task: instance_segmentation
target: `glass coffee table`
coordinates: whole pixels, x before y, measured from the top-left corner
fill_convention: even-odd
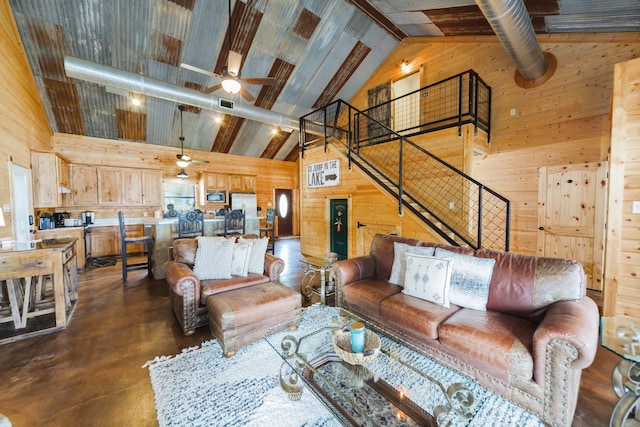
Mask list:
[[[270,345],[284,359],[280,371],[280,384],[291,400],[299,400],[304,392],[313,392],[343,425],[366,426],[389,425],[441,426],[449,424],[454,417],[459,421],[471,419],[477,406],[470,388],[470,381],[458,376],[461,381],[447,385],[430,375],[423,364],[437,365],[439,369],[445,369],[408,348],[385,335],[376,331],[381,340],[380,352],[374,359],[363,365],[351,365],[340,358],[333,347],[332,334],[344,326],[356,321],[364,322],[366,327],[372,329],[368,323],[357,316],[342,309],[334,308],[335,315],[328,324],[319,324],[307,330],[266,338]]]

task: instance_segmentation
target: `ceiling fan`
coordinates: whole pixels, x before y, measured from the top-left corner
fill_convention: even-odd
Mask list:
[[[178,107],[180,111],[180,135],[179,139],[181,144],[181,153],[176,155],[177,160],[176,163],[181,169],[180,174],[179,172],[178,177],[188,177],[184,169],[192,163],[209,163],[209,160],[199,160],[193,159],[188,155],[184,153],[184,147],[183,124],[183,113],[185,106],[180,104]]]
[[[240,75],[240,68],[242,61],[242,55],[232,50],[232,31],[231,8],[231,1],[229,0],[228,5],[229,5],[228,34],[228,48],[227,65],[222,67],[220,75],[216,73],[184,63],[179,64],[182,68],[221,79],[221,82],[204,90],[203,93],[212,93],[222,88],[227,92],[231,94],[240,93],[249,103],[255,99],[242,85],[242,83],[248,84],[269,85],[276,83],[277,79],[272,77],[260,78],[256,78],[248,77],[243,79]]]

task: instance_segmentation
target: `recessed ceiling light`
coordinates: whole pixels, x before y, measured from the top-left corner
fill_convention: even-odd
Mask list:
[[[216,123],[220,123],[222,122],[222,118],[218,116],[216,116],[215,119],[214,119]]]

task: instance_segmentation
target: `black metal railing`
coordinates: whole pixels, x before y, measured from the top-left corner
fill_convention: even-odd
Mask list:
[[[469,70],[442,80],[407,94],[366,109],[362,112],[374,119],[385,127],[374,127],[359,135],[359,144],[367,145],[385,142],[394,135],[385,130],[390,128],[396,133],[409,137],[447,128],[457,127],[460,133],[463,124],[473,124],[476,132],[479,128],[487,133],[487,140],[490,141],[491,89],[479,76],[475,71]]]
[[[452,244],[465,245],[475,248],[486,247],[505,250],[509,249],[510,204],[507,199],[440,159],[367,113],[358,110],[341,99],[300,118],[300,148],[302,155],[308,149],[333,143],[344,152],[350,165],[355,164],[397,199],[399,214],[405,207],[414,213]],[[371,134],[384,135],[385,143],[371,141]]]

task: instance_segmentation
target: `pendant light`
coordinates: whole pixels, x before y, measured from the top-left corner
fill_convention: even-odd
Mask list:
[[[176,164],[182,169],[181,173],[185,173],[184,174],[186,178],[186,174],[183,169],[189,166],[190,156],[184,154],[184,147],[183,124],[183,117],[184,105],[179,105],[178,107],[180,111],[180,135],[179,139],[181,143],[181,154],[177,156],[177,160]]]
[[[181,170],[177,175],[178,178],[188,178],[188,174],[186,173],[184,169],[181,169]]]

